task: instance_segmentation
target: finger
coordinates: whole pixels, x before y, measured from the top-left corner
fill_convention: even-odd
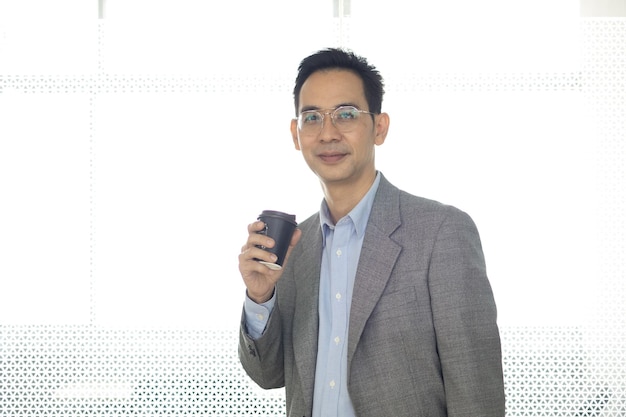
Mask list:
[[[284,264],[286,264],[294,247],[296,246],[300,239],[302,235],[302,231],[300,229],[296,228],[292,236],[285,258]]]
[[[264,229],[265,227],[265,223],[261,221],[256,221],[248,225],[248,233],[256,233]]]
[[[262,249],[267,248],[271,248],[275,246],[275,241],[270,237],[259,234],[253,233],[248,236],[248,240],[246,242],[241,248],[242,253],[253,247],[258,247]]]
[[[258,259],[248,259],[239,263],[239,270],[248,290],[255,293],[259,292],[263,293],[267,292],[268,288],[273,286],[280,276],[280,271],[273,270],[266,265],[259,262]],[[266,262],[271,263],[275,262],[275,260],[266,260]]]
[[[259,262],[259,259],[264,260],[261,258],[250,258],[246,259],[239,263],[239,269],[245,281],[247,276],[248,277],[252,276],[256,274],[269,278],[270,274],[267,267]],[[265,262],[271,262],[270,260]]]
[[[300,229],[296,228],[292,236],[290,243],[290,247],[295,247],[300,239],[302,235],[302,231]]]
[[[259,260],[268,262],[272,263],[277,260],[277,256],[271,252],[267,251],[255,246],[251,246],[242,252],[239,257],[240,262],[253,261],[259,261]]]
[[[262,250],[274,247],[275,241],[271,238],[265,235],[261,235],[251,234],[249,237],[247,242],[243,249],[247,250],[253,248],[258,248]]]

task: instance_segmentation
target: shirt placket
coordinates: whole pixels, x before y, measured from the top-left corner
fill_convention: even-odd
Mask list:
[[[330,252],[330,263],[331,277],[330,284],[331,328],[329,344],[329,358],[327,372],[327,385],[326,390],[328,395],[326,403],[330,408],[325,415],[336,415],[341,391],[344,383],[342,372],[342,360],[345,355],[344,351],[348,322],[348,308],[346,295],[348,278],[348,263],[347,248],[352,228],[351,223],[347,218],[335,227]]]

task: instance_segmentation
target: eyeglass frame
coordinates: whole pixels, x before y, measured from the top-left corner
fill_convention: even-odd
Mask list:
[[[360,113],[371,114],[369,115],[375,116],[380,113],[376,113],[360,109],[356,106],[352,105],[340,105],[329,111],[324,111],[313,109],[301,111],[298,115],[296,119],[297,126],[299,131],[302,131],[302,116],[306,114],[317,113],[321,115],[321,121],[318,133],[323,129],[325,120],[327,115],[330,115],[331,122],[337,129],[341,130],[335,122],[335,115],[338,110],[344,108],[348,108],[353,109]]]

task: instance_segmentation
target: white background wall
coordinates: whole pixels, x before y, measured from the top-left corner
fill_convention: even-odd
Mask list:
[[[254,1],[214,3],[195,1],[107,1],[104,19],[97,20],[97,4],[75,0],[53,1],[0,1],[0,317],[0,324],[9,334],[71,327],[119,330],[232,331],[238,324],[244,288],[237,271],[237,255],[246,235],[246,226],[264,209],[288,210],[303,220],[319,208],[321,188],[290,141],[289,124],[293,114],[292,85],[300,58],[322,47],[344,45],[369,58],[386,78],[387,94],[382,108],[391,115],[391,131],[385,144],[377,150],[378,167],[392,182],[409,192],[452,204],[468,212],[479,226],[499,312],[505,352],[523,352],[524,333],[541,347],[557,348],[549,333],[563,334],[556,345],[569,344],[574,333],[579,348],[588,349],[602,385],[624,401],[624,159],[624,19],[580,19],[578,4],[565,1],[510,3],[491,1],[434,5],[418,1],[351,1],[349,17],[333,18],[332,2],[273,1],[272,6]]]

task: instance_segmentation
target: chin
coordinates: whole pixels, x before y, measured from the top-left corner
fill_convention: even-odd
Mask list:
[[[349,182],[351,177],[350,176],[342,175],[322,174],[317,173],[319,174],[317,175],[321,182],[325,184],[342,183]]]

